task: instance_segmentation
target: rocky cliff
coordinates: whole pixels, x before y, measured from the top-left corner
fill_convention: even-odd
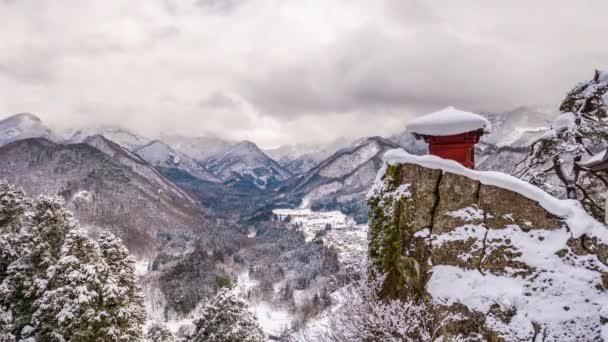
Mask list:
[[[430,156],[416,157],[401,151],[390,151],[385,157],[386,163],[368,196],[370,207],[369,254],[371,264],[386,275],[381,293],[384,297],[421,300],[428,304],[435,321],[434,339],[444,341],[602,341],[602,329],[608,318],[608,229],[588,216],[575,202],[558,200],[527,184],[504,174],[468,170],[453,162]]]

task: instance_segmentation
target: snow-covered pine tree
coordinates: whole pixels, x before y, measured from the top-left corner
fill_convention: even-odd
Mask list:
[[[248,311],[247,304],[228,290],[221,290],[210,303],[206,305],[202,311],[200,318],[196,321],[196,329],[191,342],[256,342],[265,341],[265,336],[258,323],[254,315]]]
[[[103,324],[107,319],[108,313],[104,310],[102,294],[104,284],[103,280],[109,272],[109,268],[103,260],[99,247],[94,241],[87,237],[83,231],[74,229],[67,234],[57,263],[49,267],[47,271],[48,277],[44,291],[41,297],[35,301],[36,310],[33,315],[33,336],[39,341],[94,341],[98,340],[111,341],[119,341],[103,333]]]
[[[8,184],[6,181],[0,180],[0,284],[5,279],[8,265],[18,258],[24,250],[20,245],[19,237],[22,232],[25,211],[29,209],[31,205],[22,190]]]
[[[146,333],[145,340],[147,342],[174,342],[175,338],[169,330],[165,324],[158,322],[154,322],[150,324]]]
[[[4,305],[4,310],[10,311],[13,320],[12,325],[12,333],[19,338],[23,332],[29,334],[31,330],[31,319],[36,308],[34,303],[46,289],[48,278],[47,269],[58,261],[61,248],[66,234],[76,226],[71,214],[63,206],[62,200],[56,197],[40,196],[35,202],[31,212],[24,213],[25,218],[18,234],[17,239],[21,255],[7,267],[5,278],[0,286],[0,300]]]
[[[554,120],[550,129],[532,144],[530,155],[518,165],[513,174],[556,195],[560,195],[550,182],[551,178],[559,180],[558,185],[563,186],[562,196],[571,199],[578,199],[589,213],[597,217],[602,217],[603,209],[599,202],[600,197],[608,184],[608,178],[605,172],[595,172],[584,167],[584,162],[598,153],[603,153],[608,141],[608,108],[606,94],[608,90],[608,73],[596,70],[593,79],[577,84],[567,95],[560,107],[561,114]]]
[[[144,319],[142,295],[136,284],[135,263],[119,240],[110,234],[103,234],[101,242],[105,250],[101,251],[98,244],[78,228],[70,212],[64,208],[61,198],[41,196],[30,205],[31,201],[20,192],[4,184],[0,184],[0,210],[3,220],[0,229],[0,236],[6,236],[9,231],[14,233],[18,246],[18,252],[6,268],[5,276],[0,285],[0,341],[140,341],[142,337],[142,324]]]
[[[102,295],[105,308],[108,314],[106,322],[104,324],[106,330],[105,335],[115,335],[118,340],[123,340],[128,341],[141,339],[142,327],[145,321],[145,313],[143,309],[143,296],[136,277],[136,262],[133,256],[131,256],[121,240],[109,232],[103,232],[99,239],[99,245],[104,259],[109,268],[108,276],[105,280],[105,284]]]

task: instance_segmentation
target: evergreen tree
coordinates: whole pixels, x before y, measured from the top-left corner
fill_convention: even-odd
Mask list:
[[[145,337],[146,342],[171,342],[175,341],[175,337],[173,335],[166,326],[165,324],[158,322],[153,322],[149,327]]]
[[[102,234],[100,242],[103,248],[78,228],[70,212],[65,209],[61,198],[41,196],[33,203],[21,192],[0,181],[0,244],[12,246],[14,251],[3,249],[0,255],[3,267],[0,288],[0,341],[138,341],[142,339],[141,329],[144,319],[142,294],[136,284],[135,262],[120,241],[110,234]]]
[[[34,335],[38,340],[47,341],[65,341],[69,340],[84,341],[93,341],[102,339],[106,341],[117,341],[114,334],[104,334],[103,323],[107,320],[108,312],[104,310],[102,294],[104,283],[103,278],[107,276],[109,270],[102,258],[98,245],[79,230],[73,230],[67,234],[60,258],[57,263],[48,268],[49,279],[47,281],[46,288],[41,297],[35,303],[36,310],[33,316]]]
[[[584,167],[585,161],[600,153],[604,153],[608,140],[608,108],[604,96],[608,90],[608,74],[596,70],[592,80],[580,83],[569,92],[560,107],[561,113],[552,124],[551,129],[544,134],[532,144],[530,155],[519,164],[515,171],[515,175],[528,181],[555,195],[560,195],[551,182],[551,178],[558,180],[558,184],[564,188],[563,197],[570,199],[578,199],[589,213],[601,218],[603,209],[599,202],[599,198],[608,184],[608,179],[605,172],[596,172]]]
[[[102,293],[104,304],[108,314],[105,324],[106,335],[114,335],[120,340],[135,340],[141,338],[141,328],[145,322],[145,316],[143,300],[143,295],[137,281],[136,272],[136,260],[130,254],[119,238],[115,237],[112,233],[105,232],[100,236],[99,243],[102,255],[109,268],[109,274],[105,281],[105,285]]]
[[[22,332],[30,334],[32,317],[36,308],[34,303],[40,297],[47,287],[48,279],[47,269],[52,266],[58,261],[61,248],[67,232],[75,228],[75,223],[70,213],[64,209],[62,200],[56,197],[40,196],[35,202],[31,213],[23,213],[26,218],[21,221],[27,224],[22,226],[16,240],[21,251],[20,256],[7,267],[5,278],[0,286],[0,300],[4,305],[5,310],[10,311],[13,318],[12,326],[13,332],[18,338]]]
[[[247,304],[238,298],[228,290],[222,290],[203,310],[201,316],[196,323],[196,330],[192,342],[256,342],[265,340],[265,336],[258,324],[254,315],[247,310]]]
[[[24,250],[21,245],[20,237],[24,224],[24,213],[31,207],[31,203],[27,199],[23,191],[14,187],[9,185],[7,182],[0,180],[0,284],[5,279],[8,265],[20,257]]]

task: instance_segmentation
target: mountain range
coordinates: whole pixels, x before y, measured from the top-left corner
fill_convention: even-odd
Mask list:
[[[426,154],[426,144],[405,131],[386,138],[371,137],[354,140],[342,139],[326,145],[293,145],[263,150],[251,141],[230,141],[215,137],[190,137],[175,135],[163,135],[156,138],[149,138],[119,127],[96,127],[55,133],[33,114],[23,113],[0,120],[0,177],[21,186],[32,195],[47,193],[62,195],[82,223],[115,231],[125,239],[130,249],[139,254],[151,253],[164,233],[200,231],[215,225],[209,217],[224,217],[230,219],[266,219],[276,207],[309,207],[316,210],[341,210],[363,223],[367,216],[366,193],[382,164],[381,156],[387,150],[401,147],[414,154]],[[551,112],[540,108],[521,107],[509,112],[484,114],[493,125],[493,131],[477,144],[477,168],[507,172],[526,153],[531,142],[545,130],[552,118]]]

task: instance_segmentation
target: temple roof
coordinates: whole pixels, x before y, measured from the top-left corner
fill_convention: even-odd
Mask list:
[[[407,127],[408,131],[417,135],[436,136],[443,136],[459,134],[474,131],[483,130],[484,133],[489,133],[491,126],[489,121],[480,115],[469,112],[459,110],[453,107],[447,107],[441,110],[419,117],[410,121]]]

